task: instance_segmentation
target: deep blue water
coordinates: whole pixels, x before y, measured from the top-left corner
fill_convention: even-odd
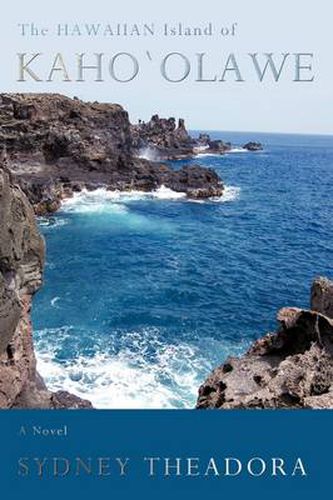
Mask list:
[[[243,353],[255,338],[275,328],[276,311],[284,305],[308,307],[311,281],[317,275],[332,275],[333,221],[333,137],[221,133],[211,134],[239,145],[253,139],[262,141],[266,147],[263,153],[234,153],[224,156],[203,156],[175,163],[176,168],[187,163],[197,163],[217,170],[227,186],[225,199],[198,203],[180,199],[168,199],[169,193],[164,191],[154,198],[139,194],[111,196],[102,191],[91,195],[83,194],[68,202],[57,215],[40,221],[47,244],[47,261],[45,286],[35,299],[33,316],[39,369],[52,389],[64,388],[93,401],[97,407],[192,407],[195,403],[198,387],[212,369],[228,356]]]

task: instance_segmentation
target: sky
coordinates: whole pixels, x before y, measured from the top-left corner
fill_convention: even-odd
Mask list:
[[[148,0],[96,0],[90,2],[58,0],[52,4],[41,0],[31,0],[25,3],[7,2],[0,21],[2,41],[1,48],[2,65],[0,79],[2,92],[55,92],[92,101],[115,102],[125,106],[134,122],[141,118],[146,121],[154,114],[185,118],[188,128],[193,129],[322,134],[333,134],[333,79],[332,32],[333,6],[330,0],[304,1],[235,0],[228,2],[222,0],[190,1],[170,0],[163,2]],[[36,82],[25,73],[26,81],[18,82],[18,53],[41,54],[31,66],[42,80],[46,80],[56,54],[61,53],[71,80],[76,78],[76,53],[85,53],[87,64],[95,62],[94,53],[103,53],[104,82],[93,81],[94,71],[86,70],[87,80],[83,82],[61,81],[64,72],[53,72],[53,82]],[[294,60],[292,54],[278,84],[270,77],[259,83],[247,53],[276,53],[279,61],[282,53],[313,53],[313,82],[296,83],[292,81],[294,74]],[[131,25],[155,24],[155,36],[126,37],[108,36],[56,36],[57,24],[72,26],[78,24],[83,30],[85,23],[115,26],[119,23]],[[133,54],[139,62],[139,73],[135,79],[127,83],[116,81],[108,75],[108,62],[121,51]],[[178,83],[166,81],[161,74],[161,62],[166,55],[175,52],[183,54],[191,64],[188,78]],[[226,82],[196,82],[197,68],[197,53],[205,53],[203,71],[205,79],[221,74],[229,54],[235,53],[245,82],[234,82],[234,72],[228,73]],[[182,27],[204,27],[212,23],[214,36],[163,36],[163,28],[166,23],[171,27],[182,23]],[[116,77],[123,78],[133,70],[133,64],[127,56],[121,56],[115,64]],[[170,77],[176,79],[182,72],[185,64],[181,56],[171,56],[167,67]],[[49,29],[46,36],[22,35],[19,26],[22,22]],[[221,28],[230,29],[235,24],[235,35],[221,36]]]

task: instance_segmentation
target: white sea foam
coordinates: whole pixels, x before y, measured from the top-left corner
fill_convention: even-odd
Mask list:
[[[225,186],[223,194],[221,197],[214,197],[210,198],[210,201],[214,202],[221,203],[231,202],[237,200],[239,197],[241,192],[241,188],[240,187],[232,186]]]
[[[51,299],[51,306],[54,308],[58,308],[57,303],[59,302],[60,298],[61,297],[53,297],[55,298]]]
[[[110,191],[104,188],[100,188],[93,191],[84,190],[78,193],[75,193],[73,197],[63,201],[61,212],[66,213],[89,214],[109,214],[121,217],[133,228],[138,228],[149,225],[153,228],[153,221],[130,210],[130,206],[132,202],[143,201],[180,201],[188,203],[199,203],[203,204],[211,202],[217,202],[221,203],[233,201],[239,199],[240,188],[235,186],[225,186],[222,197],[213,197],[206,200],[199,200],[188,198],[185,192],[176,192],[163,185],[158,189],[151,192],[146,192],[134,190],[130,191]],[[60,218],[60,223],[53,226],[62,225],[69,222]]]
[[[219,157],[219,159],[222,155],[219,153],[206,153],[202,152],[204,153],[200,153],[196,155],[196,156],[200,158],[201,156],[201,158],[208,157]]]
[[[107,211],[119,214],[126,214],[128,210],[125,204],[135,201],[146,200],[178,200],[186,198],[186,194],[182,193],[176,192],[162,185],[159,189],[149,192],[135,190],[129,191],[111,191],[104,188],[100,188],[93,191],[82,190],[81,192],[75,193],[73,197],[65,200],[62,205],[62,211],[66,212],[85,213],[98,213]]]
[[[241,147],[235,147],[229,150],[224,153],[211,153],[205,152],[203,151],[198,153],[196,156],[200,158],[201,157],[223,157],[224,154],[228,155],[229,154],[247,153],[249,152],[248,150]]]
[[[230,149],[232,150],[227,151],[227,154],[231,154],[235,153],[233,154],[242,153],[246,153],[250,152],[246,149],[241,147],[236,147],[234,148]]]
[[[36,342],[38,369],[50,390],[55,391],[64,389],[83,398],[90,400],[96,408],[150,408],[155,409],[160,408],[193,407],[196,400],[198,386],[203,380],[202,370],[208,373],[211,367],[202,359],[198,350],[187,344],[171,345],[164,345],[159,341],[154,333],[146,332],[142,335],[136,334],[129,334],[127,341],[131,343],[128,347],[124,346],[117,354],[100,351],[93,356],[79,356],[62,364],[56,360],[57,343],[50,349],[50,342],[43,341],[43,337],[52,337],[56,332],[44,331],[39,333],[40,340]],[[69,330],[59,332],[58,347],[62,340],[68,337]],[[152,347],[156,350],[156,356],[150,362],[148,354]],[[76,335],[72,330],[71,335]]]
[[[68,224],[68,221],[65,219],[57,216],[57,217],[50,216],[46,217],[42,216],[38,218],[38,224],[41,226],[49,229],[56,228],[63,226]]]
[[[99,213],[107,211],[114,213],[122,214],[127,212],[126,206],[119,203],[120,200],[114,196],[113,192],[109,191],[104,188],[100,188],[93,191],[82,190],[82,191],[73,195],[73,197],[64,200],[62,204],[62,211],[72,213],[70,212],[81,213]]]
[[[162,185],[159,189],[150,193],[152,197],[153,198],[163,200],[175,200],[182,199],[186,198],[186,193],[173,191],[173,190]]]
[[[148,146],[146,147],[141,149],[138,155],[138,159],[139,158],[154,162],[155,161],[159,161],[159,156],[157,150],[152,147]]]

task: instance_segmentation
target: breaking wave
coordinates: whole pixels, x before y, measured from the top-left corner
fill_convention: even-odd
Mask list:
[[[234,201],[238,199],[240,195],[241,189],[240,187],[232,186],[225,186],[223,194],[221,197],[216,197],[210,198],[210,201],[214,202],[223,203]]]
[[[93,191],[84,190],[79,193],[75,193],[72,198],[64,200],[62,206],[61,211],[67,213],[88,213],[95,214],[108,212],[121,215],[128,213],[128,206],[131,202],[140,201],[158,200],[165,201],[185,201],[191,203],[198,201],[187,197],[186,193],[173,191],[173,190],[162,185],[159,189],[151,192],[135,191],[110,191],[105,188],[100,188]],[[225,186],[223,195],[220,197],[209,198],[208,200],[199,200],[199,202],[204,203],[211,201],[216,202],[229,202],[235,200],[239,197],[240,188],[233,186]],[[64,225],[66,221],[60,219],[59,225]],[[50,226],[47,222],[42,221],[40,224]]]
[[[130,191],[111,191],[104,188],[99,188],[93,191],[82,190],[81,192],[74,194],[72,198],[67,199],[63,201],[62,208],[62,212],[89,213],[105,212],[107,206],[111,212],[122,214],[127,212],[126,204],[134,201],[149,200],[180,200],[186,198],[186,194],[182,193],[176,192],[162,185],[157,191],[147,192],[134,190]]]
[[[213,153],[205,152],[204,150],[197,153],[196,156],[200,158],[209,157],[223,157],[224,155],[233,154],[243,153],[247,153],[249,152],[248,150],[241,147],[236,147],[229,150],[225,151],[225,153]]]
[[[211,157],[222,157],[223,155],[219,153],[206,153],[202,152],[197,154],[196,153],[196,157],[200,158]]]
[[[185,343],[177,345],[165,343],[155,328],[144,331],[127,333],[122,337],[120,349],[116,352],[109,346],[98,346],[92,355],[81,353],[69,359],[61,360],[61,353],[70,337],[75,338],[75,328],[65,327],[58,329],[47,329],[35,332],[36,338],[35,342],[36,348],[38,370],[50,390],[55,391],[64,389],[92,402],[94,407],[103,409],[114,408],[122,409],[147,408],[155,409],[164,408],[192,408],[195,404],[198,388],[212,367],[202,356],[198,348]],[[111,343],[116,341],[111,334]]]
[[[242,153],[246,153],[250,152],[246,149],[241,147],[236,147],[234,148],[233,148],[228,151],[227,150],[227,154],[232,154]]]

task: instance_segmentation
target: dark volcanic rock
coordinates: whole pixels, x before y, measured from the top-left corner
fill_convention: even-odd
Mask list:
[[[294,308],[284,308],[278,313],[279,329],[277,333],[269,334],[255,342],[248,352],[242,358],[230,358],[221,366],[214,371],[200,388],[197,408],[219,408],[223,409],[238,408],[333,408],[333,327],[331,294],[333,283],[321,277],[313,286],[314,293],[311,306],[316,306],[317,310],[305,310]]]
[[[200,152],[200,149],[205,148],[205,153],[220,154],[224,154],[232,149],[231,143],[220,140],[212,140],[209,134],[205,133],[201,133],[198,138],[196,142],[196,150]]]
[[[208,147],[207,152],[209,153],[222,154],[226,153],[232,149],[232,147],[230,143],[225,143],[224,141],[220,140],[210,140],[208,144]]]
[[[62,199],[84,188],[92,190],[102,186],[114,190],[124,190],[139,189],[145,191],[159,188],[164,183],[167,187],[180,185],[179,178],[193,180],[185,171],[183,176],[166,165],[137,158],[133,150],[133,144],[139,146],[141,139],[130,125],[127,112],[119,105],[110,104],[88,103],[55,94],[1,94],[0,99],[0,148],[6,149],[10,162],[11,169],[17,181],[32,203],[37,214],[52,212],[58,209]],[[188,153],[192,148],[192,140],[187,133],[183,121],[179,121],[177,128],[174,119],[164,120],[154,117],[150,125],[147,124],[147,136],[158,142],[158,147],[167,150],[172,157],[172,151],[184,149]],[[195,189],[200,190],[200,196],[210,196],[211,192],[222,192],[222,182],[217,176],[205,175],[204,168],[197,166]],[[193,186],[184,183],[184,192],[193,193]]]
[[[194,152],[195,141],[190,136],[186,130],[184,120],[180,119],[177,126],[176,121],[173,117],[167,119],[161,118],[155,114],[148,123],[140,121],[138,124],[131,126],[132,146],[137,155],[144,153],[149,154],[157,160],[177,159],[178,158],[192,156]]]
[[[175,118],[164,119],[155,114],[148,123],[140,121],[138,124],[131,126],[132,144],[133,149],[136,155],[145,157],[156,161],[171,160],[192,157],[203,151],[207,153],[220,154],[224,154],[232,148],[231,144],[220,140],[212,140],[209,134],[201,133],[197,139],[191,137],[186,129],[184,119],[179,119],[177,127]]]
[[[0,165],[0,408],[50,408],[52,395],[46,388],[36,370],[36,361],[33,347],[32,330],[30,315],[32,297],[42,284],[42,277],[44,262],[44,242],[38,231],[33,210],[28,200],[19,187],[14,184],[10,173],[2,158]],[[75,408],[79,403],[75,402]]]
[[[70,157],[88,168],[104,162],[108,159],[115,166],[130,156],[131,142],[128,115],[121,106],[112,104],[84,103],[77,99],[72,99],[56,94],[1,94],[0,99],[0,147],[6,146],[8,153],[19,161],[24,160],[28,157],[30,161],[35,158],[36,165],[31,164],[31,168],[37,168],[41,161],[56,162],[63,158]]]
[[[223,186],[217,174],[211,169],[202,169],[195,166],[188,166],[178,171],[174,172],[172,176],[167,175],[164,184],[173,190],[179,192],[186,192],[188,197],[197,199],[211,197],[220,197],[223,193]]]
[[[175,118],[164,119],[155,114],[148,123],[140,121],[137,125],[131,125],[132,145],[134,153],[138,156],[150,159],[154,161],[172,160],[192,157],[200,153],[218,154],[222,155],[232,150],[232,144],[219,139],[212,139],[208,133],[200,133],[198,138],[192,138],[186,129],[184,119],[179,119],[177,127]],[[263,147],[262,143],[250,141],[242,147],[250,152],[262,151]]]
[[[243,149],[245,149],[252,152],[261,151],[263,150],[263,146],[261,143],[257,142],[249,142],[243,146]]]

